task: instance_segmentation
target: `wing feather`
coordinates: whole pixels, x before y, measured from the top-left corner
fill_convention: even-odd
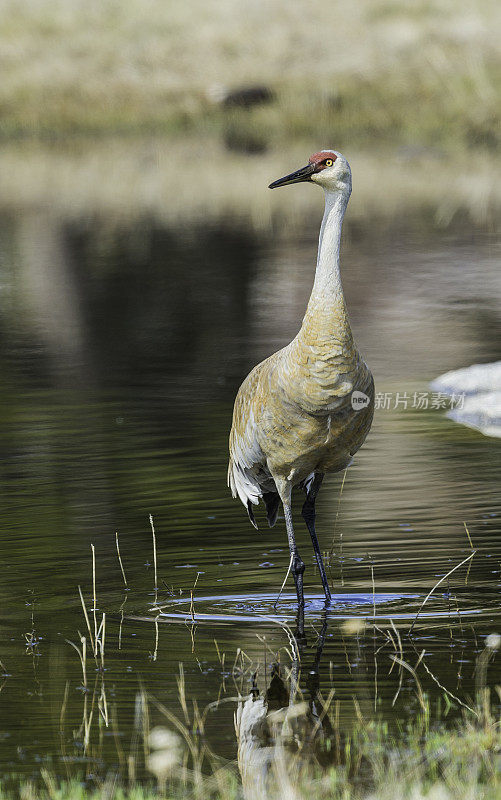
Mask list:
[[[261,402],[260,384],[265,361],[254,368],[243,382],[237,394],[234,407],[232,428],[230,434],[230,456],[228,470],[228,484],[234,497],[238,496],[248,510],[251,521],[255,524],[252,518],[250,504],[257,505],[263,494],[263,487],[258,477],[270,478],[266,473],[266,459],[263,453],[258,440],[258,427],[256,419]]]

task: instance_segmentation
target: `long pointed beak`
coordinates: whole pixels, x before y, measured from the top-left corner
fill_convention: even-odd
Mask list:
[[[271,189],[295,183],[300,182],[309,181],[311,176],[315,170],[315,164],[309,164],[304,167],[271,183],[268,187]]]

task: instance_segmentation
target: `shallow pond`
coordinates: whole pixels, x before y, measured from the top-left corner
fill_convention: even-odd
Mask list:
[[[297,331],[312,282],[318,220],[305,222],[304,228],[257,234],[227,221],[173,230],[142,220],[129,226],[93,218],[69,224],[42,213],[3,215],[0,227],[1,334],[0,591],[0,760],[2,772],[39,773],[41,763],[60,773],[104,774],[142,748],[137,734],[140,687],[182,719],[178,677],[182,675],[190,709],[250,692],[253,674],[261,687],[268,682],[273,661],[290,662],[295,612],[290,581],[277,607],[273,606],[289,562],[283,520],[273,529],[253,530],[241,505],[230,498],[226,486],[227,439],[235,390],[253,364],[288,341]],[[347,226],[343,248],[344,283],[355,336],[375,376],[379,400],[373,430],[346,477],[334,476],[325,483],[318,501],[318,530],[336,598],[325,615],[307,536],[298,517],[297,532],[306,566],[306,641],[299,642],[303,692],[311,692],[311,673],[318,679],[314,691],[336,698],[341,725],[351,725],[354,696],[364,715],[402,721],[419,707],[419,692],[411,671],[390,670],[395,653],[413,667],[421,656],[418,675],[422,692],[454,713],[472,702],[478,677],[475,666],[487,634],[501,631],[501,443],[447,420],[445,403],[429,393],[428,382],[445,370],[500,358],[500,240],[470,227],[446,233],[397,221],[390,225]],[[97,625],[106,611],[104,672],[87,651],[85,689],[79,655],[67,640],[80,646],[78,630],[89,639],[78,593],[81,585],[93,633],[91,544],[95,546]],[[216,755],[235,758],[234,700],[214,705],[206,720],[206,739]],[[444,580],[421,609],[429,589],[472,553],[476,554]],[[487,682],[499,682],[499,655],[488,665]],[[116,553],[116,530],[127,582],[126,589]],[[157,706],[150,705],[151,725],[163,718]],[[157,585],[154,558],[150,513],[155,526]],[[394,651],[398,630],[403,650]]]

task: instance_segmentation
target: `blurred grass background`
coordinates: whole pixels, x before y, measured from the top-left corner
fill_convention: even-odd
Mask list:
[[[359,165],[360,214],[379,207],[381,189],[399,204],[404,197],[421,204],[423,192],[439,198],[434,210],[439,223],[447,222],[462,208],[480,221],[492,221],[501,204],[496,160],[500,142],[501,6],[491,0],[343,0],[330,7],[319,0],[250,0],[192,0],[191,4],[158,0],[90,0],[84,4],[73,0],[3,0],[0,4],[2,23],[0,34],[0,136],[3,140],[0,168],[6,177],[0,190],[0,203],[36,202],[47,195],[47,171],[53,196],[67,207],[70,193],[77,212],[94,203],[124,208],[122,172],[138,203],[125,203],[125,209],[151,207],[161,214],[166,190],[157,177],[159,162],[177,197],[183,197],[182,179],[201,180],[213,208],[224,214],[237,203],[249,213],[248,200],[281,171],[301,164],[312,150],[327,146],[342,150]],[[101,174],[122,190],[97,189]],[[269,219],[269,209],[250,208],[254,220]],[[379,156],[383,156],[391,179],[381,186],[382,174]],[[254,160],[242,171],[242,158]],[[297,200],[281,197],[282,203],[295,204]],[[187,202],[193,201],[193,183]]]
[[[258,84],[269,88],[273,101],[252,109],[252,127],[264,145],[299,135],[333,136],[342,142],[369,144],[375,139],[495,148],[500,142],[499,109],[501,7],[490,0],[360,0],[327,6],[319,0],[270,0],[214,0],[180,3],[157,0],[91,0],[84,4],[71,0],[4,0],[1,5],[0,61],[3,73],[0,88],[1,128],[3,136],[146,130],[176,131],[197,128],[202,119],[209,129],[229,124],[225,95],[236,87]],[[238,113],[231,112],[234,135],[238,139]]]

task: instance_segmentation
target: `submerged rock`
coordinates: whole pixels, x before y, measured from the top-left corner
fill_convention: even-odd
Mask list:
[[[501,361],[485,364],[479,364],[446,373],[434,380],[430,385],[433,390],[457,397],[464,394],[464,403],[447,412],[447,416],[457,422],[481,431],[484,435],[501,437]]]

